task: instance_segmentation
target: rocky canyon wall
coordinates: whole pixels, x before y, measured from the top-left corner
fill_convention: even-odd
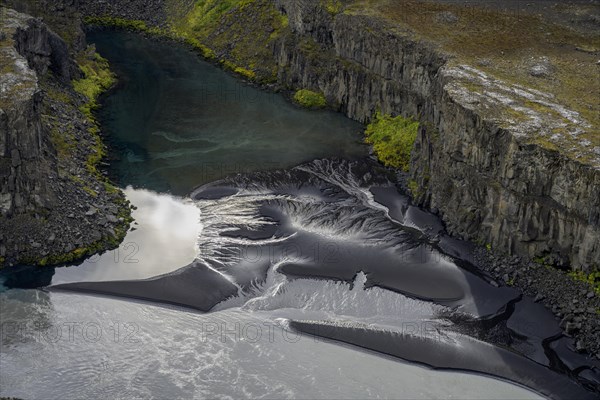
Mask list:
[[[56,22],[69,19],[71,41],[67,43],[45,23],[41,20],[6,7],[0,7],[0,267],[22,264],[52,265],[75,261],[87,256],[116,246],[125,234],[130,221],[128,205],[122,193],[111,185],[94,167],[103,149],[95,122],[83,110],[83,105],[91,100],[76,91],[72,83],[85,77],[75,60],[90,65],[96,61],[93,48],[83,51],[85,41],[74,8],[61,15],[52,14]],[[54,4],[58,9],[67,10],[66,6]],[[65,24],[59,23],[59,28],[65,29]]]
[[[533,257],[546,257],[546,261],[587,270],[600,265],[600,169],[568,159],[558,152],[527,143],[518,133],[502,127],[500,123],[488,119],[469,103],[468,90],[455,84],[457,72],[462,72],[461,67],[449,67],[445,56],[425,42],[412,39],[376,18],[348,13],[332,15],[317,2],[286,0],[279,0],[276,5],[288,16],[294,35],[281,43],[276,52],[280,67],[279,80],[282,85],[292,88],[304,87],[323,92],[330,103],[351,118],[365,122],[378,110],[395,115],[416,116],[422,123],[412,156],[410,176],[418,188],[413,194],[417,203],[439,212],[451,232],[461,237],[474,240],[505,252]],[[464,70],[470,73],[475,70],[465,66]]]
[[[50,68],[63,80],[70,81],[73,65],[69,62],[68,51],[64,42],[39,21],[14,12],[6,11],[3,15],[10,24],[3,28],[4,44],[2,54],[3,72],[0,76],[0,151],[0,211],[4,214],[20,214],[26,212],[33,212],[41,207],[52,207],[55,197],[48,185],[48,177],[52,172],[56,173],[56,162],[48,155],[54,151],[49,143],[49,134],[44,129],[41,119],[41,103],[42,97],[36,76],[45,74]]]

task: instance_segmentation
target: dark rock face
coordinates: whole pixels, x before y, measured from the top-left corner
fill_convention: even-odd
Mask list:
[[[491,126],[481,129],[473,126],[459,135],[442,134],[435,135],[425,129],[420,130],[415,148],[412,175],[426,190],[418,199],[421,205],[439,208],[451,232],[467,238],[479,240],[511,254],[534,256],[548,255],[556,265],[570,265],[584,269],[597,266],[600,259],[599,197],[600,173],[592,168],[570,161],[556,152],[546,151],[534,145],[521,145],[508,133]]]
[[[330,15],[315,2],[306,1],[278,0],[277,6],[288,15],[294,36],[283,41],[276,51],[280,66],[279,83],[291,88],[306,87],[322,91],[330,102],[351,118],[365,122],[379,109],[385,113],[419,116],[424,123],[414,147],[410,176],[421,188],[415,197],[419,205],[439,210],[450,232],[464,238],[491,244],[493,248],[513,254],[529,256],[548,256],[553,262],[587,270],[600,263],[600,169],[575,162],[554,151],[527,144],[514,132],[488,120],[452,90],[453,72],[443,55],[426,44],[396,33],[394,28],[368,16],[344,14]]]
[[[167,2],[163,0],[147,0],[143,1],[117,0],[100,1],[96,0],[78,0],[78,5],[79,9],[84,10],[86,15],[97,16],[108,16],[130,20],[141,20],[153,26],[162,26],[166,24],[167,18],[167,14],[165,8]],[[189,3],[190,6],[193,5],[193,1],[181,1],[181,3]]]
[[[15,47],[18,53],[27,59],[28,65],[40,76],[44,76],[49,68],[59,80],[64,83],[70,82],[73,77],[77,76],[77,67],[70,57],[68,47],[64,41],[56,34],[48,29],[40,20],[34,19],[27,20],[27,26],[18,28],[14,34]]]
[[[80,4],[80,0],[2,0],[0,4],[24,14],[38,18],[56,34],[55,37],[65,42],[72,51],[78,52],[84,49],[86,45],[85,38],[78,15]],[[62,45],[59,43],[53,43],[53,49],[57,52],[57,47]],[[54,42],[54,39],[49,39]]]
[[[40,100],[39,94],[33,92],[29,97],[23,99],[13,108],[0,111],[0,183],[0,209],[4,215],[16,212],[23,212],[50,203],[52,196],[43,180],[36,179],[46,170],[54,168],[53,164],[41,157],[44,147],[42,136],[42,128],[38,113]]]
[[[48,181],[50,176],[58,173],[56,159],[50,155],[55,152],[49,141],[49,133],[42,124],[41,116],[42,93],[37,79],[50,71],[62,84],[69,84],[72,79],[78,76],[78,68],[70,56],[67,44],[41,21],[8,9],[2,10],[3,23],[1,28],[6,41],[2,60],[9,70],[0,77],[3,88],[0,98],[0,216],[8,216],[26,213],[34,213],[40,209],[53,207],[57,199],[56,195]]]
[[[7,17],[12,18],[12,22],[16,25],[13,31],[15,47],[6,49],[2,58],[7,64],[12,63],[12,70],[0,78],[4,90],[0,96],[0,210],[3,215],[32,211],[40,207],[50,206],[55,198],[47,183],[47,174],[51,171],[56,171],[56,163],[43,155],[51,150],[46,139],[47,135],[43,129],[40,116],[41,96],[35,72],[31,68],[39,69],[42,74],[51,64],[51,53],[50,34],[45,26],[31,22],[21,14],[7,12]]]

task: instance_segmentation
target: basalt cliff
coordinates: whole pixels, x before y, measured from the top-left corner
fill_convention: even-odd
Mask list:
[[[440,214],[451,233],[505,253],[536,258],[550,264],[591,271],[600,267],[600,141],[595,106],[582,105],[583,112],[569,105],[573,97],[566,90],[556,94],[544,89],[568,80],[559,73],[562,60],[536,55],[517,67],[528,70],[523,80],[513,80],[490,67],[511,61],[508,53],[496,60],[467,53],[472,43],[463,43],[467,57],[458,55],[434,40],[439,31],[418,31],[418,24],[410,17],[416,0],[399,9],[384,3],[379,9],[353,1],[290,0],[234,2],[216,15],[207,1],[196,3],[183,0],[128,1],[114,0],[105,2],[65,0],[58,7],[67,18],[127,26],[123,21],[140,20],[132,28],[182,39],[199,49],[208,58],[252,81],[286,91],[306,89],[323,94],[329,106],[358,121],[368,123],[376,112],[417,118],[421,125],[412,151],[410,169],[403,179],[417,203]],[[12,56],[11,61],[28,90],[18,89],[19,97],[6,94],[10,83],[3,82],[0,106],[1,196],[3,213],[11,218],[40,210],[58,208],[46,171],[56,175],[56,155],[44,132],[38,80],[49,68],[57,83],[70,81],[79,70],[68,59],[66,45],[39,22],[26,21],[23,17],[4,10],[3,30]],[[428,14],[443,33],[457,31],[470,16],[435,8]],[[600,65],[595,64],[600,49],[574,46],[581,71],[600,74]],[[71,37],[70,51],[82,44],[81,39]],[[112,200],[108,199],[94,210],[106,210]],[[598,85],[592,80],[587,90],[594,91]],[[41,10],[30,9],[31,14],[44,14]],[[91,210],[92,202],[87,203],[84,214]]]
[[[72,82],[85,79],[73,55],[78,54],[80,63],[93,62],[95,56],[83,47],[84,40],[80,28],[72,47],[40,20],[7,8],[0,9],[0,267],[18,264],[33,264],[46,265],[72,261],[116,245],[123,235],[129,222],[129,212],[124,196],[95,169],[103,149],[95,122],[82,112],[89,100],[74,90]]]
[[[324,9],[307,6],[306,2],[282,1],[278,4],[288,15],[294,35],[274,50],[280,67],[277,81],[290,87],[308,87],[323,92],[329,101],[351,118],[367,122],[377,109],[385,113],[417,116],[422,123],[412,154],[410,177],[417,185],[412,187],[416,203],[439,212],[450,231],[462,237],[488,244],[507,253],[538,257],[550,256],[557,263],[587,269],[600,263],[600,160],[598,147],[591,151],[593,162],[583,163],[572,159],[557,149],[548,149],[529,140],[537,132],[565,122],[551,115],[528,108],[522,104],[543,104],[559,112],[563,110],[559,104],[553,104],[551,95],[496,79],[473,67],[452,62],[431,44],[408,37],[392,25],[370,16],[341,13],[333,16]],[[524,110],[528,118],[520,120],[499,117],[493,114],[507,106]],[[564,111],[573,127],[584,122]]]

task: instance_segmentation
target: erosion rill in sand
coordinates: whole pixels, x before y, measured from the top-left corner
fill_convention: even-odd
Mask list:
[[[600,139],[598,135],[598,106],[592,94],[598,92],[597,49],[592,46],[599,30],[575,31],[557,21],[522,13],[480,8],[465,9],[458,6],[410,2],[286,1],[227,1],[216,7],[214,1],[193,2],[172,0],[149,2],[121,2],[102,3],[84,0],[60,9],[77,8],[89,22],[123,26],[181,39],[200,49],[202,54],[251,81],[290,91],[305,89],[323,96],[329,106],[360,122],[368,122],[377,113],[417,118],[421,124],[412,152],[408,185],[417,203],[440,213],[451,232],[502,252],[535,258],[548,263],[591,272],[597,269],[600,256]],[[552,45],[560,37],[568,42],[559,49]],[[540,39],[534,28],[544,27],[547,36]],[[9,163],[19,162],[8,154],[3,158]],[[48,180],[36,179],[40,188]],[[568,66],[564,58],[575,57]]]

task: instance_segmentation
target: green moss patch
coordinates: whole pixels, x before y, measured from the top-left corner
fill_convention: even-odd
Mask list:
[[[257,77],[256,76],[255,72],[242,67],[238,67],[234,69],[234,72],[246,78],[246,79],[253,80]]]
[[[288,31],[288,18],[276,9],[272,1],[264,0],[201,0],[196,2],[194,6],[184,17],[173,15],[170,29],[175,37],[181,38],[199,48],[204,48],[203,52],[219,60],[223,63],[227,62],[234,66],[231,70],[251,80],[263,83],[270,83],[276,81],[277,66],[272,51],[273,44]]]
[[[205,34],[215,25],[219,23],[224,14],[236,6],[244,6],[254,1],[251,0],[198,0],[191,12],[187,16],[187,26],[197,32],[205,31]]]
[[[71,157],[76,146],[74,140],[66,134],[60,131],[58,127],[53,126],[50,133],[50,138],[53,145],[57,153],[58,158],[61,160]]]
[[[294,101],[298,104],[304,107],[309,108],[323,108],[327,105],[324,95],[321,93],[305,89],[301,89],[296,92],[294,96]]]
[[[238,66],[235,64],[227,60],[224,59],[220,61],[224,69],[231,71],[240,76],[246,79],[253,81],[256,79],[256,74],[254,71]]]
[[[80,110],[86,117],[90,124],[90,131],[94,137],[95,143],[88,157],[86,166],[89,172],[94,174],[100,176],[95,167],[105,155],[105,148],[99,133],[99,129],[92,111],[98,108],[98,99],[101,94],[110,88],[115,84],[116,79],[109,66],[108,61],[93,51],[88,50],[86,56],[78,58],[78,63],[84,75],[82,79],[73,81],[73,86],[75,91],[83,95],[87,101],[81,105]]]
[[[584,282],[590,285],[596,294],[600,296],[600,271],[595,271],[588,274],[582,271],[573,271],[569,272],[569,276],[578,281]]]
[[[81,111],[89,118],[93,118],[92,111],[98,107],[97,101],[100,95],[114,85],[117,80],[111,71],[107,60],[103,58],[97,53],[93,52],[91,56],[89,54],[84,57],[79,58],[78,63],[84,75],[82,79],[73,81],[73,86],[76,91],[86,97],[88,101],[81,107]]]
[[[410,192],[413,196],[414,197],[419,197],[421,193],[420,194],[420,189],[419,185],[416,181],[411,179],[411,180],[408,181],[408,187]]]
[[[330,14],[334,15],[338,14],[342,11],[343,7],[343,4],[341,0],[322,0],[321,3]]]
[[[84,18],[84,24],[103,26],[108,26],[139,31],[146,31],[150,29],[144,21],[138,20],[130,20],[121,18],[106,16],[88,16]]]
[[[416,139],[419,123],[412,119],[400,116],[394,117],[377,112],[372,121],[367,127],[365,133],[366,137],[365,142],[372,145],[375,153],[377,157],[384,165],[408,171],[410,163],[410,159],[413,146]]]

